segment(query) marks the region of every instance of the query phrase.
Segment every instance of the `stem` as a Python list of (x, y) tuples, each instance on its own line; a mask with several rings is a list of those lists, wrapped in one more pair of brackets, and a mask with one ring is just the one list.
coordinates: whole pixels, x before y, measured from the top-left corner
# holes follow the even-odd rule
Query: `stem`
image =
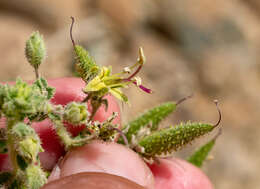
[(19, 168), (19, 166), (18, 166), (16, 157), (17, 155), (15, 148), (15, 143), (11, 130), (12, 128), (18, 121), (14, 119), (8, 119), (7, 122), (7, 139), (10, 153), (9, 154), (10, 158), (13, 168), (14, 175), (16, 175), (17, 172)]
[(101, 103), (97, 105), (92, 105), (92, 112), (90, 118), (90, 120), (92, 120), (100, 106), (101, 106)]
[(38, 68), (35, 67), (34, 69), (35, 71), (36, 79), (40, 78), (39, 77), (39, 73)]

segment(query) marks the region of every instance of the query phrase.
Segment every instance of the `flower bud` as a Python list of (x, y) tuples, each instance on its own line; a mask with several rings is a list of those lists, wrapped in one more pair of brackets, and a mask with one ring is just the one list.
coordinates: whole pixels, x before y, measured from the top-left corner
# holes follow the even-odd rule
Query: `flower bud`
[(44, 43), (42, 35), (37, 31), (38, 32), (34, 32), (26, 42), (25, 54), (28, 61), (35, 69), (38, 69), (39, 66), (43, 60), (45, 56), (46, 52)]
[(69, 122), (76, 125), (83, 124), (87, 119), (89, 114), (87, 110), (87, 108), (85, 104), (82, 104), (73, 102), (69, 104), (68, 104), (65, 109), (64, 115), (64, 119)]

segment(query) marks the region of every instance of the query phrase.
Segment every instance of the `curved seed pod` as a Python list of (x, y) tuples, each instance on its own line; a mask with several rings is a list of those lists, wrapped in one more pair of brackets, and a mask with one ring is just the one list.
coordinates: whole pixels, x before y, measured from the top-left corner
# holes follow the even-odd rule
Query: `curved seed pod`
[[(157, 129), (160, 122), (164, 119), (171, 113), (174, 111), (175, 111), (176, 107), (177, 104), (174, 102), (167, 102), (155, 107), (148, 110), (144, 113), (123, 127), (125, 128), (123, 131), (128, 141), (130, 141), (133, 135), (137, 135), (139, 131), (146, 127), (152, 131)], [(123, 144), (124, 142), (122, 138), (122, 136), (118, 141), (118, 142)], [(151, 123), (150, 128), (147, 127)]]
[(132, 134), (136, 134), (141, 127), (147, 126), (147, 124), (151, 124), (151, 130), (155, 130), (158, 128), (158, 124), (171, 113), (176, 109), (176, 103), (174, 102), (168, 102), (163, 104), (162, 104), (151, 109), (144, 113), (140, 116), (134, 120), (129, 123), (127, 127), (129, 127), (127, 134), (126, 132), (127, 137), (131, 136)]
[(217, 138), (221, 133), (221, 129), (220, 129), (217, 135), (211, 140), (207, 143), (202, 146), (191, 155), (187, 160), (188, 161), (194, 165), (198, 167), (201, 167), (203, 163), (207, 157), (209, 153), (212, 149), (215, 144)]
[(169, 128), (160, 130), (155, 132), (150, 135), (143, 138), (138, 142), (138, 147), (142, 149), (141, 153), (144, 157), (148, 158), (152, 158), (163, 154), (167, 154), (178, 150), (185, 145), (191, 142), (195, 139), (208, 133), (214, 129), (217, 126), (208, 124), (200, 123), (194, 123), (188, 122), (186, 123), (181, 123), (181, 124), (174, 127)]
[(72, 31), (74, 23), (74, 17), (71, 17), (72, 21), (70, 29), (70, 35), (71, 39), (74, 49), (76, 55), (75, 60), (76, 58), (76, 64), (75, 66), (77, 71), (82, 79), (87, 83), (90, 81), (99, 74), (100, 70), (100, 67), (96, 64), (94, 60), (89, 54), (82, 46), (78, 45), (76, 45), (74, 40), (73, 38)]

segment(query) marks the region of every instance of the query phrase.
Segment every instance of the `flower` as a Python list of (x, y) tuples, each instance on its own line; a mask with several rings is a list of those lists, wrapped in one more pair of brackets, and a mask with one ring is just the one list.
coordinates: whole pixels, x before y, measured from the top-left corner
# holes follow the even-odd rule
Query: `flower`
[[(148, 93), (149, 93), (153, 92), (151, 90), (141, 85), (141, 78), (136, 76), (141, 69), (145, 61), (145, 59), (142, 48), (139, 48), (139, 57), (137, 61), (133, 66), (129, 67), (125, 67), (122, 72), (114, 74), (112, 74), (112, 67), (110, 66), (111, 67), (102, 66), (98, 75), (88, 82), (86, 86), (83, 90), (86, 94), (93, 96), (100, 97), (102, 97), (108, 93), (110, 93), (118, 99), (124, 102), (128, 103), (128, 99), (126, 95), (121, 91), (121, 88), (127, 88), (130, 84), (134, 84), (144, 91)], [(124, 75), (127, 74), (131, 73), (131, 71), (136, 67), (137, 67), (136, 71), (129, 76), (125, 78)]]

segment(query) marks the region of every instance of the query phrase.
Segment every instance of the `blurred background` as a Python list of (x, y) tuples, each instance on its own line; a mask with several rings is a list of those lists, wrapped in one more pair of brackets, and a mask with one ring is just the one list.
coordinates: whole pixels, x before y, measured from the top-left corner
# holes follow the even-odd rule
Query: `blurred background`
[[(191, 120), (216, 123), (218, 116), (213, 100), (218, 98), (223, 116), (222, 126), (224, 131), (212, 152), (214, 159), (206, 162), (202, 170), (210, 177), (216, 189), (255, 189), (260, 187), (260, 51), (260, 0), (220, 0), (216, 1), (204, 0), (115, 0), (57, 0), (53, 1), (39, 0), (0, 0), (0, 81), (10, 81), (19, 76), (25, 79), (34, 79), (34, 73), (24, 57), (24, 45), (26, 40), (33, 31), (39, 30), (44, 36), (48, 53), (48, 57), (39, 70), (44, 77), (51, 78), (70, 76), (74, 75), (72, 44), (69, 38), (70, 15), (75, 17), (74, 37), (76, 42), (87, 48), (99, 64), (112, 65), (115, 72), (136, 61), (139, 46), (143, 46), (147, 61), (140, 75), (145, 85), (155, 91), (151, 96), (133, 87), (127, 91), (132, 107), (123, 106), (124, 122), (139, 114), (145, 109), (166, 101), (176, 100), (193, 93), (194, 97), (182, 104), (176, 112), (163, 125), (168, 126), (183, 121)], [(173, 155), (185, 158), (197, 147), (215, 136), (212, 134), (198, 140), (186, 149)]]

